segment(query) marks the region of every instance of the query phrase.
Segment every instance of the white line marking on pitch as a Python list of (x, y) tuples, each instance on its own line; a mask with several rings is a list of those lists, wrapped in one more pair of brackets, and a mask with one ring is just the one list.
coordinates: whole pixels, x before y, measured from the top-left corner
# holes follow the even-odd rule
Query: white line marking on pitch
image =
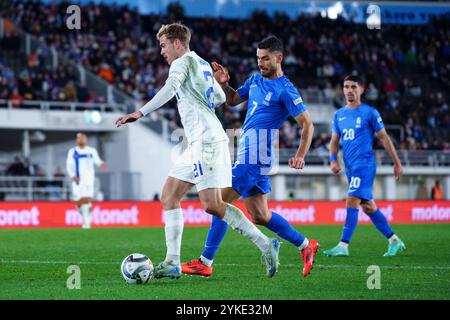
[[(420, 269), (443, 270), (450, 270), (450, 266), (417, 266), (413, 265), (397, 266), (386, 266), (380, 265), (380, 268), (393, 269)], [(366, 268), (366, 266), (362, 265), (328, 265), (314, 264), (314, 267), (324, 268), (328, 268), (332, 269), (337, 268), (337, 269), (342, 268)], [(229, 267), (246, 266), (252, 266), (247, 264), (246, 265), (236, 264), (216, 264), (216, 266), (225, 266)], [(289, 267), (295, 267), (299, 266), (300, 268), (300, 263), (299, 265), (295, 264), (284, 264), (280, 263), (280, 266)]]
[[(37, 260), (0, 260), (0, 264), (74, 264), (97, 265), (120, 265), (120, 261), (115, 262), (97, 261), (59, 261)], [(419, 266), (415, 265), (395, 266), (382, 266), (381, 264), (380, 268), (391, 269), (419, 269), (442, 270), (450, 270), (450, 266)], [(335, 269), (344, 268), (366, 268), (366, 266), (360, 265), (328, 265), (314, 264), (314, 267)], [(219, 263), (214, 266), (235, 267), (254, 267), (256, 264), (223, 264)], [(279, 264), (283, 267), (300, 267), (300, 264)]]
[(33, 260), (0, 260), (0, 264), (4, 263), (5, 264), (82, 264), (103, 265), (111, 265), (119, 263), (117, 262), (111, 262), (91, 261), (78, 261), (80, 262), (72, 261), (53, 261)]

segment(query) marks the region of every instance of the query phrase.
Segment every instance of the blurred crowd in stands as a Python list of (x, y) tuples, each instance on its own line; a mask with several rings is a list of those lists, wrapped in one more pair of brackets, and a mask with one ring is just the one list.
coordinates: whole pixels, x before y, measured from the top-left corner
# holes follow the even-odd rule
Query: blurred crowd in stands
[(56, 70), (40, 67), (38, 62), (36, 65), (34, 60), (29, 59), (27, 64), (16, 73), (0, 61), (0, 100), (13, 100), (13, 108), (26, 108), (27, 106), (22, 104), (22, 100), (59, 101), (66, 102), (70, 101), (87, 102), (94, 102), (85, 85), (81, 85), (77, 84), (74, 70), (60, 65)]
[[(12, 162), (5, 162), (0, 163), (0, 175), (13, 176), (47, 176), (47, 174), (43, 168), (38, 164), (31, 162), (29, 158), (23, 158), (16, 156)], [(57, 167), (53, 175), (55, 177), (64, 177), (65, 174), (61, 167)]]
[[(1, 50), (0, 59), (0, 100), (13, 100), (13, 108), (25, 108), (28, 106), (22, 103), (23, 100), (57, 101), (68, 102), (105, 102), (105, 97), (101, 96), (97, 96), (94, 92), (90, 92), (86, 86), (78, 82), (75, 68), (75, 64), (64, 65), (60, 64), (54, 70), (48, 63), (51, 55), (46, 46), (41, 46), (27, 56), (21, 49), (20, 38), (14, 29), (5, 32), (5, 36), (0, 39), (0, 46)], [(14, 67), (8, 65), (13, 61)]]
[[(30, 186), (33, 188), (34, 192), (38, 192), (42, 196), (46, 196), (40, 199), (55, 200), (65, 200), (63, 193), (62, 194), (65, 175), (61, 167), (57, 167), (52, 177), (47, 175), (44, 169), (39, 164), (31, 162), (29, 158), (24, 158), (16, 156), (12, 162), (6, 161), (0, 161), (0, 201), (4, 201), (8, 192), (5, 190), (13, 190), (10, 192), (21, 194)], [(3, 177), (7, 178), (9, 177), (13, 179), (3, 179)], [(31, 182), (28, 178), (33, 178)], [(19, 179), (16, 177), (22, 177)]]
[[(3, 17), (13, 18), (13, 22), (49, 46), (55, 46), (60, 53), (84, 66), (143, 104), (153, 97), (165, 82), (169, 67), (160, 55), (160, 49), (155, 35), (162, 24), (181, 20), (192, 29), (191, 49), (209, 61), (217, 61), (225, 66), (231, 74), (231, 86), (238, 88), (250, 74), (258, 71), (255, 55), (256, 43), (271, 33), (279, 36), (285, 43), (284, 70), (300, 91), (314, 89), (338, 108), (344, 104), (341, 83), (343, 76), (356, 70), (366, 80), (365, 100), (379, 110), (385, 123), (396, 131), (395, 142), (398, 149), (425, 150), (429, 149), (450, 151), (450, 112), (449, 108), (450, 68), (450, 17), (437, 17), (427, 25), (383, 25), (381, 30), (368, 30), (365, 25), (351, 24), (340, 19), (332, 20), (317, 16), (292, 19), (280, 13), (271, 18), (263, 11), (254, 12), (251, 19), (239, 21), (207, 18), (198, 19), (184, 17), (184, 9), (176, 4), (169, 5), (167, 15), (142, 15), (126, 6), (91, 4), (82, 7), (81, 30), (68, 30), (61, 12), (65, 12), (67, 3), (45, 5), (38, 2), (20, 1), (9, 7), (5, 6), (0, 13)], [(54, 71), (44, 70), (39, 58), (44, 52), (36, 52), (27, 57), (27, 65), (18, 73), (14, 74), (4, 65), (0, 65), (0, 98), (35, 99), (41, 98), (86, 101), (91, 97), (87, 89), (76, 84), (73, 70), (60, 66)], [(236, 108), (221, 108), (217, 112), (225, 128), (240, 128), (245, 118), (245, 104)], [(292, 121), (284, 124), (280, 134), (280, 147), (298, 147), (299, 127)], [(180, 125), (175, 100), (157, 111), (175, 124)], [(313, 142), (313, 147), (325, 153), (330, 136), (321, 134)], [(10, 38), (11, 46), (18, 41)]]

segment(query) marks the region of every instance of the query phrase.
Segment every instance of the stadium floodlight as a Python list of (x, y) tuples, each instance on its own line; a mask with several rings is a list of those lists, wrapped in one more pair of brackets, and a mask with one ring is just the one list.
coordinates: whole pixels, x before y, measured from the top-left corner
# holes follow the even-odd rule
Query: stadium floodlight
[(102, 121), (102, 117), (100, 112), (96, 110), (91, 110), (93, 111), (85, 111), (85, 119), (88, 124), (94, 125), (98, 124)]
[(339, 14), (341, 14), (343, 11), (343, 7), (342, 2), (338, 1), (332, 6), (327, 9), (327, 14), (329, 19), (337, 19)]

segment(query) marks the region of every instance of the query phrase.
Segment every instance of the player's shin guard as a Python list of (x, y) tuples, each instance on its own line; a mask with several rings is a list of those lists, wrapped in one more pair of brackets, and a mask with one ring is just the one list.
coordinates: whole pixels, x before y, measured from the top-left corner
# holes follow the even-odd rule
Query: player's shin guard
[(358, 218), (359, 210), (356, 208), (347, 208), (347, 213), (345, 222), (344, 227), (342, 232), (341, 241), (346, 243), (350, 243), (350, 241), (356, 228), (358, 222)]
[(263, 253), (268, 251), (271, 245), (270, 239), (266, 236), (251, 222), (247, 219), (242, 211), (236, 207), (228, 203), (223, 220), (235, 230), (239, 233), (252, 241)]
[(375, 226), (385, 237), (389, 239), (394, 233), (390, 227), (385, 217), (379, 209), (377, 209), (374, 213), (369, 215), (370, 218), (372, 222)]
[(299, 247), (304, 243), (305, 237), (292, 227), (286, 219), (275, 212), (272, 212), (272, 217), (266, 225), (268, 229), (274, 232), (282, 238), (290, 242), (296, 246)]
[(184, 224), (183, 214), (181, 208), (177, 208), (172, 210), (164, 211), (165, 223), (165, 232), (167, 252), (165, 261), (172, 261), (176, 264), (180, 264), (180, 252), (182, 235)]
[(209, 260), (213, 260), (216, 254), (216, 253), (220, 246), (220, 244), (224, 237), (226, 233), (228, 228), (228, 224), (223, 220), (213, 215), (212, 221), (207, 237), (204, 250), (201, 256)]

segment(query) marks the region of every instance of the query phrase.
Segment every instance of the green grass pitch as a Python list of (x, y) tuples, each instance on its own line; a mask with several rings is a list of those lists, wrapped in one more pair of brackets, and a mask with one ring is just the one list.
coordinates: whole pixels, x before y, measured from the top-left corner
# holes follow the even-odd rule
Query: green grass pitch
[[(260, 253), (254, 245), (230, 228), (218, 253), (213, 276), (209, 278), (186, 275), (177, 280), (163, 279), (153, 279), (145, 285), (126, 285), (120, 273), (120, 263), (125, 256), (134, 252), (147, 254), (155, 265), (165, 257), (165, 241), (163, 228), (60, 229), (0, 230), (0, 299), (143, 299), (182, 300), (187, 299), (212, 300), (241, 299), (246, 300), (285, 299), (289, 300), (314, 299), (450, 299), (450, 224), (429, 224), (425, 225), (394, 225), (393, 229), (406, 244), (406, 250), (396, 257), (388, 258), (382, 256), (387, 247), (387, 242), (372, 225), (359, 225), (356, 231), (350, 249), (350, 257), (325, 257), (322, 251), (336, 244), (340, 236), (342, 226), (296, 226), (307, 237), (318, 239), (321, 245), (314, 267), (309, 277), (301, 277), (301, 262), (296, 248), (286, 241), (281, 244), (279, 272), (271, 279), (266, 277), (264, 268), (260, 264)], [(183, 236), (182, 260), (189, 260), (200, 255), (208, 229), (204, 227), (185, 227)], [(69, 265), (79, 265), (81, 272), (81, 289), (69, 290), (66, 286)], [(379, 265), (381, 272), (381, 289), (368, 290), (367, 281), (371, 274), (366, 272), (370, 265)], [(267, 229), (262, 228), (264, 233), (271, 234)]]

